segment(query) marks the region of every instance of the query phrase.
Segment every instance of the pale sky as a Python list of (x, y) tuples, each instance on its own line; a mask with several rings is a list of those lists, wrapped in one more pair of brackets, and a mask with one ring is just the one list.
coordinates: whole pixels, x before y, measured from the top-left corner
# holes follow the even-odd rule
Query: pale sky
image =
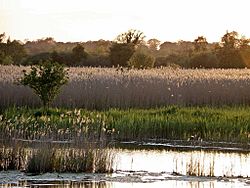
[(209, 42), (219, 41), (222, 36), (226, 33), (226, 30), (231, 31), (235, 30), (250, 39), (250, 0), (0, 0), (0, 33), (4, 32), (13, 39), (23, 40), (25, 39), (34, 40), (46, 37), (52, 37), (57, 41), (83, 41), (104, 39), (105, 40), (112, 40), (119, 34), (125, 32), (130, 29), (136, 29), (141, 31), (146, 35), (146, 39), (156, 38), (162, 41), (172, 41), (185, 40), (192, 41), (198, 36), (202, 35), (206, 37)]

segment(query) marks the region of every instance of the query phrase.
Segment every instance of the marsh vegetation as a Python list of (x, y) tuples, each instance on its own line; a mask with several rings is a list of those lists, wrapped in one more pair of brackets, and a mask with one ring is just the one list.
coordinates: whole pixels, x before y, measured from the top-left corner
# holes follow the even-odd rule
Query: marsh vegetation
[[(208, 69), (177, 69), (169, 68), (141, 70), (118, 68), (69, 68), (69, 82), (63, 87), (61, 92), (52, 104), (53, 107), (68, 108), (83, 108), (99, 110), (101, 109), (118, 108), (122, 109), (127, 108), (153, 108), (171, 105), (189, 106), (202, 105), (215, 106), (228, 105), (232, 106), (239, 105), (247, 105), (250, 100), (250, 71), (247, 69)], [(30, 67), (4, 66), (0, 66), (0, 104), (1, 108), (6, 108), (12, 106), (23, 106), (36, 107), (40, 106), (39, 98), (27, 87), (14, 84), (23, 76), (22, 69), (29, 71)]]

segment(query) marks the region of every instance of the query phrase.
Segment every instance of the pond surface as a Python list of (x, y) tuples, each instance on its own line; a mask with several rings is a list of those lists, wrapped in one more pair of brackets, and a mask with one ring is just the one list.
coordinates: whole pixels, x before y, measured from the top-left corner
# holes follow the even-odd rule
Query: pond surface
[[(239, 150), (236, 148), (224, 148), (223, 150), (210, 148), (198, 148), (174, 147), (157, 147), (157, 144), (147, 143), (143, 145), (151, 147), (140, 147), (135, 143), (128, 143), (127, 147), (113, 149), (116, 155), (114, 168), (115, 172), (111, 174), (71, 173), (48, 173), (34, 176), (17, 171), (6, 171), (0, 172), (0, 187), (34, 187), (39, 188), (46, 187), (50, 188), (55, 187), (61, 188), (68, 187), (81, 187), (102, 188), (131, 187), (135, 188), (144, 187), (144, 188), (151, 187), (196, 188), (206, 188), (227, 187), (231, 188), (235, 187), (250, 187), (250, 150)], [(135, 146), (137, 147), (131, 147), (131, 144)]]
[(201, 177), (187, 176), (175, 175), (167, 173), (132, 172), (125, 172), (119, 171), (115, 173), (111, 174), (72, 174), (74, 173), (67, 174), (47, 173), (42, 175), (34, 176), (28, 176), (23, 173), (15, 171), (9, 171), (7, 172), (1, 172), (0, 175), (1, 182), (0, 183), (0, 187), (11, 187), (15, 188), (20, 187), (33, 187), (40, 188), (45, 187), (52, 188), (56, 187), (60, 188), (73, 187), (109, 188), (124, 187), (156, 187), (191, 188), (214, 188), (223, 186), (228, 187), (250, 187), (250, 178), (237, 178), (215, 177)]

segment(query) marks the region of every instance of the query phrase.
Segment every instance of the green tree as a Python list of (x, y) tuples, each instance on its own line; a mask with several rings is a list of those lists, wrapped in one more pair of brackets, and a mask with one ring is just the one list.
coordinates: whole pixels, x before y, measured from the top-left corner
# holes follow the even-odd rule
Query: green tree
[(155, 62), (155, 58), (151, 56), (141, 52), (139, 52), (138, 51), (134, 53), (131, 57), (128, 62), (128, 65), (131, 67), (144, 69), (145, 68), (151, 68), (153, 67)]
[(23, 44), (19, 41), (15, 40), (11, 41), (9, 37), (6, 42), (5, 37), (6, 39), (5, 33), (2, 34), (0, 34), (0, 59), (1, 57), (0, 62), (2, 64), (21, 64), (24, 59), (25, 57), (26, 59), (27, 54)]
[(27, 57), (27, 53), (25, 49), (23, 44), (19, 41), (15, 40), (11, 41), (12, 40), (8, 39), (6, 44), (5, 53), (7, 56), (11, 56), (13, 60), (14, 64), (21, 64), (24, 59), (25, 58)]
[(110, 54), (109, 54), (111, 65), (116, 66), (120, 65), (121, 66), (128, 66), (128, 61), (134, 53), (137, 46), (142, 43), (145, 36), (144, 36), (143, 32), (142, 32), (138, 30), (132, 30), (132, 29), (127, 32), (121, 34), (117, 36), (115, 40), (112, 44), (110, 48)]
[(223, 36), (221, 39), (221, 41), (218, 46), (216, 50), (216, 54), (219, 60), (219, 67), (222, 68), (244, 68), (247, 66), (243, 56), (241, 55), (244, 54), (246, 55), (248, 50), (247, 50), (249, 47), (249, 39), (245, 39), (245, 37), (240, 37), (238, 33), (235, 31), (229, 32), (227, 31)]
[(67, 83), (68, 79), (67, 72), (62, 65), (58, 64), (58, 63), (47, 60), (48, 61), (42, 62), (41, 61), (39, 65), (33, 66), (31, 67), (31, 71), (28, 73), (24, 71), (24, 76), (20, 81), (20, 83), (33, 89), (34, 92), (38, 95), (42, 102), (43, 106), (45, 109), (49, 107), (51, 103), (59, 93), (61, 86)]
[(81, 61), (86, 59), (87, 57), (87, 53), (86, 53), (82, 44), (77, 44), (72, 50), (72, 57), (74, 60), (76, 64), (81, 62)]
[(128, 61), (135, 51), (134, 45), (133, 44), (115, 43), (110, 47), (110, 59), (111, 65), (116, 66), (122, 66), (124, 67), (128, 65), (127, 63)]
[(189, 68), (218, 68), (218, 61), (217, 56), (212, 52), (206, 51), (204, 52), (196, 53), (191, 56), (184, 65), (184, 67)]

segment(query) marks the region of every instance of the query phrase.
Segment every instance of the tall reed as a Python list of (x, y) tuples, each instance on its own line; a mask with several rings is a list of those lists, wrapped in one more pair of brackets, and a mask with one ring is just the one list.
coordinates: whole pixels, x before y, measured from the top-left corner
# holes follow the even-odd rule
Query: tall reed
[(21, 170), (30, 173), (37, 174), (49, 172), (84, 172), (99, 173), (112, 172), (113, 170), (114, 155), (111, 149), (106, 149), (96, 145), (92, 143), (85, 143), (84, 147), (79, 147), (74, 144), (66, 145), (54, 145), (51, 143), (38, 143), (29, 144), (29, 147), (21, 142), (13, 145), (13, 142), (9, 142), (9, 144), (0, 144), (0, 170)]
[[(97, 109), (118, 108), (128, 108), (132, 107), (143, 108), (147, 108), (171, 105), (210, 105), (214, 106), (221, 105), (234, 105), (238, 104), (245, 105), (249, 104), (250, 98), (250, 70), (248, 69), (191, 69), (175, 69), (171, 68), (140, 70), (129, 70), (125, 69), (119, 70), (112, 68), (69, 68), (69, 74), (70, 80), (68, 84), (64, 86), (61, 93), (55, 101), (53, 105), (57, 107), (63, 107)], [(39, 99), (33, 93), (29, 88), (19, 85), (14, 84), (22, 75), (22, 69), (29, 70), (29, 67), (5, 66), (0, 66), (0, 108), (4, 108), (15, 105), (18, 106), (29, 106), (36, 107), (40, 105)]]

